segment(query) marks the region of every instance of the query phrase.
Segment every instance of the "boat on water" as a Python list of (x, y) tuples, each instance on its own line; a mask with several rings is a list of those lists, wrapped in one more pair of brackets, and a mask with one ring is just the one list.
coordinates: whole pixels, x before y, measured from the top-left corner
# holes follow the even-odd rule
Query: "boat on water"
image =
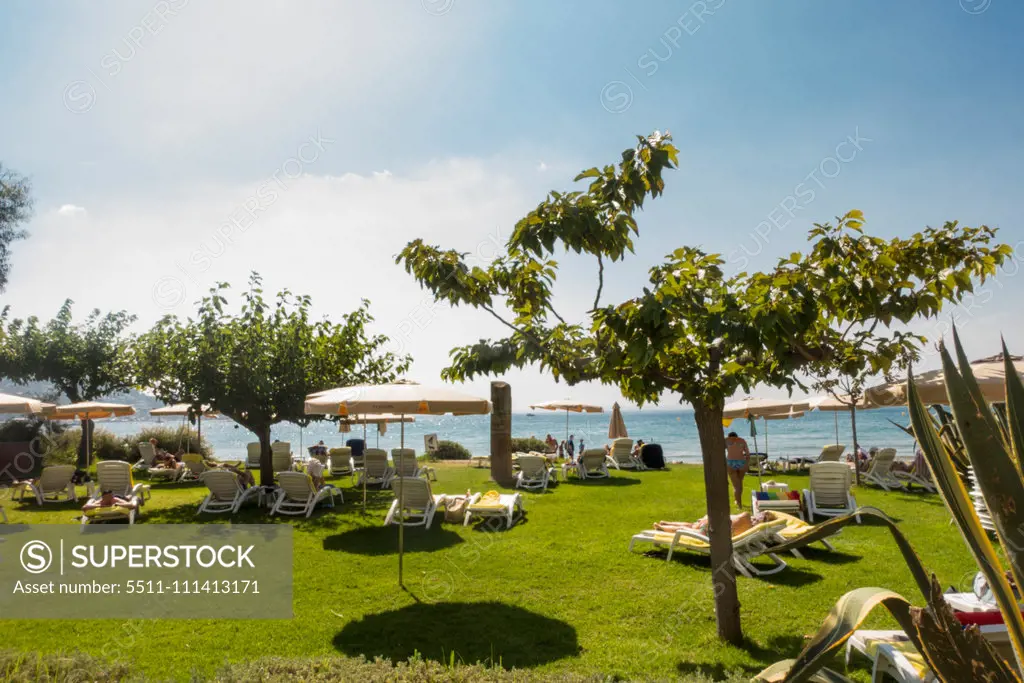
[(535, 417), (535, 413), (528, 413), (527, 412), (526, 417)]

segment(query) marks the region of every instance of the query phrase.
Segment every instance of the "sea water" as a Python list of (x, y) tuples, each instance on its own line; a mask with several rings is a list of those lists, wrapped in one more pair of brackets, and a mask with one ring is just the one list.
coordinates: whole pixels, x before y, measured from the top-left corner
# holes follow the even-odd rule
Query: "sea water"
[[(745, 419), (735, 419), (725, 431), (734, 431), (748, 440), (751, 450), (767, 451), (770, 457), (797, 456), (816, 457), (823, 445), (837, 442), (852, 450), (851, 420), (848, 412), (837, 413), (812, 411), (800, 418), (756, 423), (756, 436), (751, 436), (751, 424)], [(667, 459), (678, 462), (699, 462), (701, 458), (698, 437), (692, 411), (647, 410), (622, 412), (630, 438), (662, 445)], [(415, 422), (404, 425), (405, 444), (419, 452), (424, 452), (424, 434), (436, 434), (439, 439), (459, 442), (475, 455), (487, 455), (490, 451), (490, 416), (415, 416)], [(908, 426), (909, 418), (905, 408), (884, 408), (858, 412), (856, 417), (858, 441), (863, 447), (895, 447), (898, 457), (913, 457), (914, 440), (894, 424)], [(291, 442), (293, 452), (298, 453), (321, 440), (329, 447), (343, 445), (346, 439), (363, 435), (363, 427), (353, 427), (350, 433), (339, 433), (336, 423), (318, 422), (304, 428), (288, 423), (277, 424), (272, 430), (272, 439)], [(203, 419), (202, 433), (219, 459), (245, 459), (247, 443), (256, 440), (254, 435), (227, 418)], [(513, 415), (512, 433), (515, 438), (532, 436), (543, 439), (550, 434), (560, 441), (566, 438), (566, 414), (538, 411), (533, 416), (520, 412)], [(569, 413), (568, 428), (578, 447), (581, 438), (587, 448), (603, 447), (609, 440), (607, 436), (610, 413), (584, 414)], [(159, 423), (153, 419), (98, 420), (96, 426), (119, 435), (127, 435)], [(372, 424), (366, 430), (368, 444), (389, 450), (400, 446), (402, 425), (390, 424), (381, 436)], [(169, 427), (182, 424), (181, 419), (166, 418), (158, 424)]]

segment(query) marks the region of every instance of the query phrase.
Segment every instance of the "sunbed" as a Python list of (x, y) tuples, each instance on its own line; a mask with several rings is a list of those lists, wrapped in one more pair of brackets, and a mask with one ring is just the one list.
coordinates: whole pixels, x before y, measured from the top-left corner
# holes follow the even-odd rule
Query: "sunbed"
[(77, 496), (72, 478), (76, 469), (73, 465), (59, 465), (45, 467), (37, 480), (16, 481), (13, 485), (11, 495), (19, 494), (19, 500), (23, 500), (26, 493), (30, 493), (41, 507), (45, 502), (54, 502), (77, 501)]
[(784, 470), (788, 471), (792, 465), (796, 465), (798, 470), (814, 464), (828, 462), (840, 462), (842, 454), (845, 450), (845, 445), (839, 444), (829, 444), (822, 447), (821, 451), (816, 459), (803, 457), (786, 458), (782, 458), (776, 461), (776, 465), (781, 464)]
[(138, 512), (140, 503), (138, 498), (131, 498), (129, 507), (124, 507), (116, 505), (107, 507), (100, 507), (84, 510), (81, 519), (82, 527), (92, 523), (99, 523), (113, 521), (127, 521), (129, 525), (133, 525), (136, 519)]
[(935, 493), (937, 489), (934, 482), (928, 465), (923, 457), (917, 457), (913, 462), (909, 471), (904, 471), (894, 470), (893, 474), (897, 479), (906, 484), (909, 489), (911, 485), (916, 484), (924, 488), (930, 492)]
[(613, 441), (609, 454), (606, 459), (607, 464), (619, 470), (627, 469), (638, 470), (642, 470), (646, 469), (642, 462), (632, 454), (633, 440), (628, 438), (621, 438)]
[(247, 453), (246, 468), (252, 470), (258, 470), (261, 466), (261, 444), (258, 442), (251, 442), (247, 444)]
[(387, 454), (383, 449), (366, 449), (364, 452), (364, 466), (358, 481), (358, 485), (378, 485), (381, 489), (386, 488), (390, 485), (390, 481), (394, 474), (393, 469), (388, 465)]
[(142, 505), (146, 499), (150, 497), (150, 486), (134, 482), (131, 465), (127, 461), (113, 460), (97, 462), (96, 467), (97, 476), (96, 481), (92, 483), (90, 497), (94, 500), (98, 500), (104, 491), (112, 491), (114, 495), (128, 500), (134, 498)]
[(182, 462), (186, 471), (185, 478), (191, 480), (198, 480), (203, 474), (211, 469), (206, 464), (203, 458), (200, 454), (192, 453), (187, 453), (182, 456)]
[(332, 477), (354, 475), (354, 468), (351, 455), (351, 448), (346, 447), (331, 448), (328, 452), (328, 468), (329, 472)]
[(464, 520), (464, 526), (468, 526), (473, 518), (492, 519), (498, 519), (504, 521), (506, 528), (511, 528), (523, 514), (522, 495), (517, 493), (509, 494), (500, 494), (495, 491), (489, 491), (482, 495), (476, 494), (471, 497), (466, 509)]
[(243, 503), (251, 497), (259, 495), (260, 487), (243, 488), (236, 473), (225, 469), (213, 469), (205, 472), (200, 476), (201, 481), (208, 487), (209, 493), (199, 506), (197, 514), (205, 512), (214, 513), (229, 512), (236, 513)]
[[(809, 521), (813, 522), (815, 514), (824, 517), (833, 517), (852, 513), (857, 510), (856, 500), (850, 492), (852, 484), (852, 470), (843, 462), (822, 462), (810, 466), (809, 487), (803, 491), (805, 505)], [(858, 515), (857, 522), (861, 523)]]
[[(413, 476), (397, 476), (392, 479), (392, 486), (395, 492), (395, 498), (385, 519), (385, 525), (402, 522), (407, 526), (423, 526), (429, 529), (431, 525), (433, 516), (439, 506), (444, 504), (446, 496), (442, 494), (433, 494), (428, 480)], [(400, 510), (400, 499), (403, 506)]]
[(609, 472), (606, 465), (606, 457), (603, 449), (588, 449), (580, 455), (577, 465), (577, 470), (580, 477), (584, 479), (595, 478), (606, 478), (610, 476)]
[(292, 458), (290, 442), (276, 442), (272, 444), (272, 468), (275, 475), (281, 472), (288, 471), (292, 469)]
[(896, 452), (895, 448), (883, 448), (876, 453), (865, 476), (863, 481), (872, 483), (887, 491), (904, 488), (904, 484), (894, 475), (893, 466), (895, 462)]
[(520, 469), (516, 476), (515, 488), (521, 488), (531, 490), (546, 490), (554, 469), (550, 467), (547, 458), (543, 456), (527, 455), (520, 455), (517, 460)]
[(434, 469), (429, 467), (421, 467), (418, 461), (414, 450), (407, 448), (405, 449), (397, 448), (392, 450), (392, 455), (393, 467), (397, 476), (408, 477), (417, 477), (422, 476), (428, 478), (433, 478), (436, 482), (436, 475)]
[(900, 683), (930, 683), (936, 680), (923, 658), (903, 631), (893, 630), (883, 631), (859, 630), (853, 633), (846, 643), (846, 662), (848, 668), (853, 652), (858, 652), (873, 660), (872, 681), (883, 681), (888, 677)]
[[(787, 567), (787, 563), (770, 551), (770, 547), (775, 541), (776, 534), (787, 525), (784, 519), (774, 519), (762, 523), (734, 536), (732, 540), (733, 548), (732, 562), (737, 571), (747, 577), (772, 575), (781, 571)], [(647, 530), (633, 536), (628, 547), (630, 551), (636, 543), (650, 543), (657, 547), (668, 547), (667, 561), (670, 561), (675, 550), (687, 550), (710, 556), (710, 541), (707, 535), (694, 529), (680, 529), (674, 532), (666, 532), (655, 530)], [(762, 569), (752, 564), (751, 560), (764, 555), (773, 561), (773, 566), (768, 569)]]
[(327, 500), (330, 507), (334, 507), (334, 496), (342, 497), (343, 502), (342, 492), (332, 485), (326, 485), (319, 489), (314, 486), (312, 479), (308, 474), (300, 472), (283, 471), (278, 474), (278, 483), (279, 487), (276, 500), (272, 509), (271, 514), (303, 515), (309, 519), (317, 503), (323, 500)]
[(140, 454), (140, 459), (133, 465), (133, 469), (138, 470), (152, 468), (157, 454), (153, 445), (147, 441), (142, 441), (138, 443), (138, 447)]

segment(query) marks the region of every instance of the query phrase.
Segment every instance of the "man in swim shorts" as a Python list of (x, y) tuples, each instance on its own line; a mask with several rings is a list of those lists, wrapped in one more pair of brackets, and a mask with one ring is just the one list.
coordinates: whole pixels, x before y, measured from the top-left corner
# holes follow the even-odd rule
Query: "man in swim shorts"
[(735, 432), (730, 432), (726, 439), (726, 453), (728, 474), (733, 487), (734, 496), (738, 508), (742, 508), (743, 481), (748, 468), (749, 448), (747, 442)]

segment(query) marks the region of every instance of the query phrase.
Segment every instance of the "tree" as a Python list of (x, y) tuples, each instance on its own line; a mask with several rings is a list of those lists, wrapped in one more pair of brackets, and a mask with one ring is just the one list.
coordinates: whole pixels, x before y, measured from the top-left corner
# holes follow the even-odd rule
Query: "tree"
[(5, 307), (0, 317), (0, 375), (19, 383), (34, 381), (49, 382), (73, 403), (92, 400), (129, 390), (134, 384), (129, 353), (130, 338), (125, 331), (137, 319), (123, 310), (104, 314), (95, 308), (83, 324), (73, 324), (73, 301), (69, 299), (64, 302), (54, 319), (42, 325), (36, 316), (8, 321), (9, 309)]
[(15, 241), (26, 237), (27, 233), (18, 227), (30, 217), (32, 208), (31, 187), (28, 179), (7, 168), (0, 164), (0, 293), (5, 290), (11, 266), (10, 246)]
[[(71, 299), (64, 302), (54, 319), (42, 326), (37, 317), (9, 320), (9, 307), (0, 312), (0, 376), (21, 384), (31, 381), (48, 382), (72, 403), (92, 400), (129, 390), (134, 383), (128, 351), (130, 339), (125, 331), (136, 319), (124, 311), (103, 314), (95, 308), (83, 324), (74, 324)], [(86, 444), (92, 440), (83, 437), (78, 466), (83, 469), (88, 466), (90, 454), (86, 452)], [(82, 429), (91, 435), (92, 422), (82, 420)]]
[(310, 320), (310, 297), (293, 295), (287, 290), (280, 292), (272, 304), (264, 300), (260, 276), (252, 274), (238, 314), (227, 312), (226, 284), (217, 284), (199, 304), (196, 317), (183, 321), (169, 315), (136, 340), (134, 356), (140, 385), (153, 390), (157, 398), (170, 403), (187, 402), (198, 412), (204, 404), (230, 418), (253, 433), (261, 443), (261, 484), (272, 485), (271, 426), (286, 421), (307, 424), (310, 417), (304, 414), (304, 399), (309, 393), (337, 386), (394, 381), (409, 366), (409, 359), (381, 350), (388, 340), (384, 335), (368, 335), (366, 327), (372, 320), (366, 299), (339, 324)]
[[(438, 300), (485, 309), (511, 331), (508, 337), (453, 349), (451, 365), (442, 372), (446, 379), (459, 380), (534, 364), (571, 384), (591, 379), (618, 386), (625, 396), (641, 405), (658, 401), (665, 392), (693, 406), (704, 465), (718, 634), (732, 643), (742, 639), (731, 547), (728, 486), (722, 418), (725, 400), (741, 388), (748, 391), (757, 384), (790, 389), (802, 386), (798, 372), (829, 367), (845, 359), (846, 372), (865, 361), (883, 372), (893, 364), (892, 345), (912, 344), (914, 339), (889, 331), (889, 323), (937, 313), (943, 302), (958, 299), (972, 287), (972, 278), (992, 275), (1010, 251), (1007, 246), (987, 247), (996, 232), (988, 227), (962, 228), (953, 223), (903, 239), (884, 240), (863, 236), (861, 212), (849, 212), (835, 225), (816, 225), (810, 232), (811, 252), (790, 254), (768, 272), (725, 276), (722, 256), (680, 246), (650, 271), (649, 283), (638, 296), (613, 306), (600, 305), (606, 262), (619, 260), (633, 250), (632, 236), (639, 233), (634, 214), (664, 191), (663, 170), (674, 167), (678, 155), (669, 135), (654, 133), (623, 152), (620, 164), (585, 170), (575, 180), (590, 180), (585, 191), (554, 192), (516, 225), (503, 254), (486, 269), (466, 266), (464, 254), (413, 241), (396, 258)], [(569, 322), (553, 306), (551, 288), (557, 276), (556, 247), (595, 258), (597, 272), (595, 298), (582, 323)], [(858, 355), (846, 353), (856, 342), (876, 350)]]

